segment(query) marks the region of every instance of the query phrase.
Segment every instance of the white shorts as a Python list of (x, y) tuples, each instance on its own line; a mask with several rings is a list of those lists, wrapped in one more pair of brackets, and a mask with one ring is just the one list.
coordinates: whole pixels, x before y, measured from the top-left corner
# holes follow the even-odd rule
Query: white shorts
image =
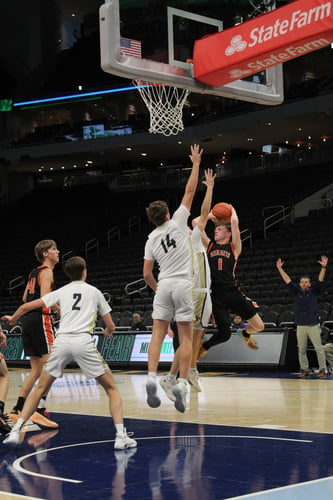
[(88, 333), (81, 333), (79, 334), (58, 334), (53, 344), (51, 353), (44, 367), (45, 372), (52, 376), (57, 378), (62, 377), (64, 369), (68, 364), (74, 361), (76, 362), (88, 380), (98, 377), (111, 370), (95, 346), (92, 335)]
[(208, 289), (195, 289), (194, 294), (194, 319), (193, 330), (201, 330), (208, 327), (212, 312), (212, 304), (210, 292)]
[(158, 284), (153, 303), (153, 309), (152, 318), (155, 319), (170, 321), (175, 320), (176, 322), (183, 321), (192, 322), (194, 310), (193, 299), (193, 283), (191, 280), (171, 278), (169, 279), (162, 279)]

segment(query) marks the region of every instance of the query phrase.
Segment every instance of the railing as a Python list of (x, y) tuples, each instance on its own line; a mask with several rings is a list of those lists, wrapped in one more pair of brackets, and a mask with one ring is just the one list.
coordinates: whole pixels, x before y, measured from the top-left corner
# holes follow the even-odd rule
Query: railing
[(111, 240), (116, 239), (119, 241), (120, 239), (120, 231), (119, 227), (112, 227), (107, 233), (107, 244), (109, 249), (111, 245)]
[(96, 249), (96, 252), (98, 255), (99, 251), (99, 241), (95, 238), (93, 238), (85, 243), (85, 257), (87, 260), (88, 252), (94, 249)]
[(9, 289), (9, 292), (10, 296), (13, 290), (22, 286), (25, 286), (25, 281), (23, 277), (24, 276), (18, 276), (9, 282), (8, 291)]
[(267, 237), (267, 231), (271, 228), (282, 222), (285, 223), (289, 217), (291, 222), (293, 218), (293, 207), (285, 207), (281, 205), (276, 206), (266, 207), (263, 210), (263, 216), (265, 215), (265, 211), (275, 209), (279, 209), (275, 212), (269, 216), (264, 219), (264, 225), (263, 229), (264, 235), (264, 239), (268, 238)]
[(250, 230), (249, 229), (245, 229), (240, 232), (241, 238), (242, 243), (246, 241), (249, 241), (250, 243), (250, 247), (252, 247), (252, 234)]
[(131, 235), (132, 233), (133, 228), (135, 228), (135, 227), (139, 229), (141, 228), (141, 219), (138, 215), (134, 215), (136, 216), (131, 217), (128, 222), (128, 234)]
[(75, 252), (71, 250), (67, 252), (62, 255), (62, 268), (63, 266), (65, 261), (69, 258), (75, 255), (74, 253)]
[[(127, 295), (130, 295), (139, 292), (139, 293), (146, 288), (147, 288), (147, 284), (143, 278), (141, 278), (141, 279), (133, 281), (134, 282), (128, 283), (125, 287), (125, 291)], [(134, 287), (133, 288), (133, 289), (130, 288)]]

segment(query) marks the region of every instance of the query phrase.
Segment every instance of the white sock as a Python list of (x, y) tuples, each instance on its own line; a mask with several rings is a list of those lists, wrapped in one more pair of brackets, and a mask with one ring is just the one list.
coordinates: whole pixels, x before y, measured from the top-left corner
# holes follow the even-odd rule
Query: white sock
[(148, 372), (148, 377), (156, 379), (156, 372)]
[(38, 409), (45, 409), (46, 407), (46, 398), (41, 398), (38, 405)]
[(25, 420), (21, 418), (18, 418), (17, 422), (16, 423), (13, 428), (14, 429), (15, 427), (15, 430), (21, 430), (22, 427), (25, 422)]
[(115, 426), (117, 434), (120, 433), (118, 434), (123, 434), (124, 430), (124, 424), (122, 423), (120, 424), (115, 424)]
[(190, 373), (193, 374), (197, 373), (197, 369), (195, 368), (190, 368)]

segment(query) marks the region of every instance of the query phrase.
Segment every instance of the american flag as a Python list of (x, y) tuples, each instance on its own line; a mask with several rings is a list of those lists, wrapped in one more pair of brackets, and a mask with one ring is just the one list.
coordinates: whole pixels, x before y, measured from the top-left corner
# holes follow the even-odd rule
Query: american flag
[(127, 55), (136, 57), (141, 58), (141, 42), (136, 40), (135, 40), (122, 37), (120, 39), (120, 44), (122, 51), (125, 55)]

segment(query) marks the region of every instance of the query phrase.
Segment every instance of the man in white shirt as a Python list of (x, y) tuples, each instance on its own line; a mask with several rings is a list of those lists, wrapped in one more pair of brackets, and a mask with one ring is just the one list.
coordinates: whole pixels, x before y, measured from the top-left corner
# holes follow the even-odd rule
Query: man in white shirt
[[(156, 227), (149, 235), (145, 247), (144, 257), (143, 276), (146, 282), (155, 293), (152, 316), (153, 320), (153, 330), (148, 352), (148, 376), (146, 387), (148, 405), (153, 408), (159, 407), (161, 402), (157, 393), (156, 376), (162, 343), (167, 331), (169, 323), (174, 319), (177, 323), (180, 344), (179, 349), (179, 379), (173, 390), (175, 398), (175, 407), (179, 412), (184, 412), (186, 407), (186, 396), (188, 392), (188, 379), (192, 354), (193, 316), (193, 254), (187, 222), (197, 186), (202, 153), (198, 145), (192, 145), (191, 153), (192, 168), (180, 206), (171, 217), (167, 204), (163, 201), (152, 202), (147, 209), (147, 217)], [(159, 267), (158, 283), (155, 279), (153, 271), (155, 261)]]
[(50, 355), (44, 367), (38, 384), (26, 400), (17, 422), (3, 442), (10, 445), (15, 445), (19, 443), (20, 433), (25, 423), (34, 412), (42, 395), (49, 390), (54, 381), (63, 375), (64, 368), (73, 360), (77, 363), (88, 380), (94, 378), (101, 384), (109, 398), (109, 408), (116, 430), (115, 449), (123, 449), (136, 447), (138, 443), (127, 435), (123, 422), (123, 413), (121, 397), (110, 369), (95, 346), (93, 339), (93, 332), (98, 312), (101, 316), (106, 326), (102, 334), (111, 338), (116, 327), (110, 313), (111, 309), (100, 290), (86, 283), (87, 272), (85, 260), (77, 255), (67, 260), (64, 265), (64, 272), (70, 278), (71, 282), (55, 291), (46, 294), (41, 298), (21, 305), (12, 316), (5, 316), (1, 318), (10, 324), (14, 324), (23, 315), (32, 310), (43, 307), (51, 307), (56, 304), (60, 307), (61, 316), (56, 338)]
[[(211, 282), (210, 269), (205, 249), (202, 242), (202, 233), (205, 229), (210, 212), (215, 176), (210, 168), (205, 171), (205, 179), (203, 183), (206, 187), (206, 191), (204, 199), (202, 203), (200, 216), (192, 221), (194, 228), (191, 234), (191, 239), (194, 256), (194, 307), (192, 357), (189, 377), (188, 381), (194, 390), (201, 392), (197, 362), (203, 336), (209, 323), (212, 311), (212, 305), (210, 293)], [(179, 343), (177, 327), (173, 322), (170, 327), (172, 332), (175, 355), (168, 375), (161, 377), (159, 382), (168, 397), (171, 401), (175, 401), (173, 390), (179, 368), (179, 353), (178, 351)]]

